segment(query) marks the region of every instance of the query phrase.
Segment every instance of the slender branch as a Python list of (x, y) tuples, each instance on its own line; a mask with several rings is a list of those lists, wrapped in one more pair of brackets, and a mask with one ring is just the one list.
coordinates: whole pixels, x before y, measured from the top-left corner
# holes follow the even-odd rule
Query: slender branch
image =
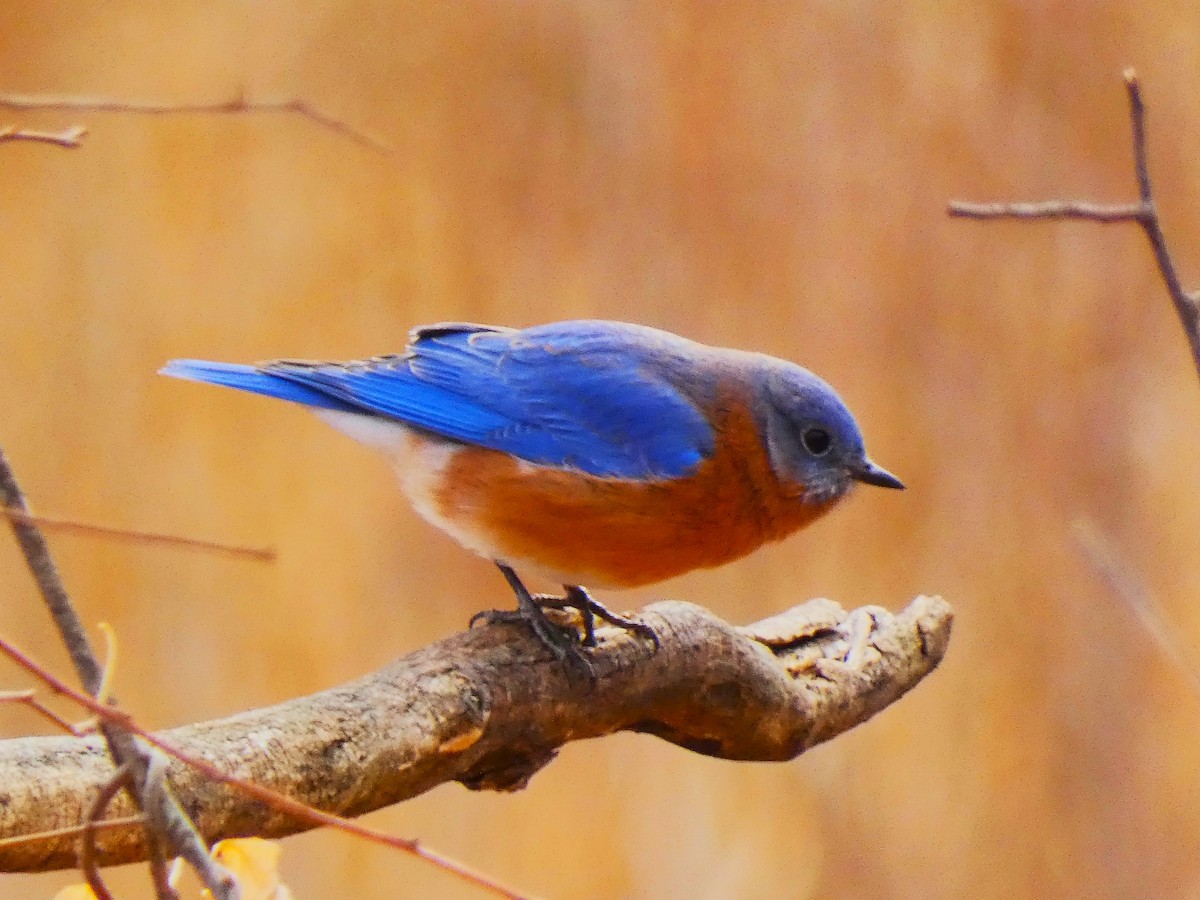
[(1080, 519), (1073, 523), (1074, 534), (1084, 558), (1117, 599), (1130, 610), (1164, 655), (1184, 677), (1193, 691), (1200, 695), (1200, 657), (1179, 631), (1170, 621), (1170, 617), (1134, 570), (1121, 556), (1112, 542), (1090, 519)]
[(269, 547), (253, 547), (165, 533), (135, 530), (65, 518), (33, 514), (16, 510), (0, 508), (0, 514), (10, 519), (38, 525), (43, 529), (126, 540), (137, 543), (164, 545), (273, 562), (277, 555), (274, 549)]
[[(18, 516), (9, 516), (10, 525), (68, 652), (77, 673), (86, 691), (95, 697), (101, 686), (104, 672), (85, 629), (70, 599), (43, 536), (36, 525)], [(19, 514), (29, 514), (29, 508), (4, 451), (0, 448), (0, 504)]]
[(108, 782), (103, 785), (89, 808), (81, 837), (79, 855), (79, 864), (87, 883), (98, 900), (113, 900), (112, 894), (108, 889), (101, 875), (96, 853), (96, 823), (103, 818), (105, 811), (116, 795), (129, 784), (130, 772), (128, 764), (123, 764), (113, 772)]
[(82, 126), (71, 126), (59, 132), (51, 132), (27, 129), (20, 129), (10, 126), (0, 127), (0, 143), (12, 141), (24, 141), (45, 143), (71, 149), (81, 146), (83, 137), (87, 135), (87, 129)]
[[(224, 784), (280, 813), (294, 816), (311, 827), (328, 826), (375, 843), (412, 854), (492, 893), (514, 900), (524, 900), (523, 896), (493, 879), (413, 840), (395, 837), (298, 801), (272, 790), (231, 775), (199, 756), (195, 755), (140, 727), (126, 714), (70, 687), (1, 637), (0, 651), (56, 693), (69, 698), (95, 713), (99, 718), (136, 734), (146, 741), (208, 779), (213, 784)], [(44, 831), (18, 838), (0, 838), (0, 856), (5, 848), (26, 847), (44, 838), (52, 839), (66, 833), (74, 833), (76, 829), (69, 827)], [(213, 843), (234, 834), (213, 838)]]
[[(72, 825), (46, 832), (0, 838), (0, 848), (7, 847), (16, 847), (27, 843), (48, 840), (55, 840), (61, 837), (79, 837), (88, 826), (86, 822), (82, 824)], [(90, 826), (94, 831), (128, 828), (139, 828), (144, 826), (145, 822), (144, 816), (138, 815), (112, 818), (91, 822)]]
[(1053, 200), (1041, 202), (1012, 202), (974, 203), (952, 200), (948, 205), (949, 213), (955, 217), (977, 219), (1080, 219), (1104, 224), (1115, 223), (1140, 222), (1147, 216), (1148, 210), (1142, 203), (1109, 205), (1080, 201)]
[[(167, 847), (185, 847), (198, 837), (195, 827), (187, 815), (176, 815), (174, 800), (170, 793), (166, 779), (167, 761), (161, 752), (152, 752), (145, 781), (141, 788), (140, 804), (150, 825), (146, 834), (161, 839)], [(231, 872), (215, 860), (207, 851), (200, 862), (188, 861), (215, 898), (237, 899), (240, 895), (238, 882)], [(172, 882), (170, 865), (152, 869), (156, 889), (160, 896), (177, 900), (178, 894)]]
[[(67, 592), (44, 537), (36, 524), (9, 516), (9, 523), (50, 612), (82, 684), (99, 708), (108, 709), (108, 698), (103, 696), (105, 674), (85, 629)], [(162, 809), (146, 810), (149, 824), (169, 823), (173, 849), (202, 874), (212, 870), (208, 849), (169, 790), (165, 789), (153, 796)], [(126, 791), (136, 804), (144, 797), (151, 760), (151, 752), (138, 743), (128, 729), (108, 719), (101, 718), (100, 729), (114, 765), (128, 767), (131, 785)], [(0, 505), (21, 513), (30, 513), (27, 502), (4, 452), (0, 448)], [(155, 835), (149, 833), (150, 864), (157, 883), (166, 867), (166, 857)], [(231, 888), (226, 878), (206, 883), (216, 900), (234, 900), (238, 893), (235, 882)]]
[(1150, 179), (1145, 122), (1145, 107), (1136, 73), (1132, 68), (1124, 70), (1124, 78), (1130, 110), (1135, 180), (1138, 187), (1139, 203), (1108, 205), (1077, 201), (1056, 200), (1034, 203), (972, 203), (953, 201), (947, 207), (951, 216), (976, 219), (1080, 219), (1102, 223), (1135, 222), (1141, 227), (1151, 247), (1161, 276), (1166, 286), (1187, 339), (1196, 373), (1200, 378), (1200, 309), (1195, 298), (1183, 288), (1161, 226)]
[(186, 103), (173, 103), (146, 101), (132, 101), (92, 97), (17, 95), (0, 95), (0, 108), (21, 111), (85, 111), (140, 114), (145, 115), (183, 115), (274, 114), (295, 115), (307, 119), (336, 134), (379, 153), (392, 154), (392, 149), (374, 137), (325, 112), (307, 101), (297, 98), (283, 100), (251, 101), (243, 97), (222, 101)]
[[(144, 737), (186, 763), (172, 762), (170, 776), (208, 840), (250, 833), (273, 838), (325, 824), (362, 829), (343, 820), (410, 798), (448, 780), (476, 789), (520, 789), (566, 742), (627, 730), (651, 734), (703, 754), (732, 759), (785, 761), (867, 719), (909, 690), (941, 661), (950, 635), (951, 611), (941, 599), (921, 597), (896, 616), (876, 608), (847, 613), (829, 601), (815, 601), (746, 628), (735, 628), (695, 605), (678, 602), (655, 603), (642, 614), (660, 637), (661, 647), (616, 628), (598, 628), (599, 646), (590, 652), (598, 681), (576, 678), (522, 627), (497, 623), (448, 637), (351, 684), (269, 708)], [(82, 802), (106, 777), (102, 750), (94, 738), (40, 737), (0, 743), (0, 776), (8, 801), (0, 806), (0, 835), (47, 830), (81, 818)], [(69, 847), (51, 841), (0, 847), (0, 872), (70, 866)], [(139, 833), (110, 831), (98, 849), (110, 865), (144, 858), (145, 846)], [(82, 694), (74, 699), (101, 715), (104, 707)], [(129, 812), (126, 798), (117, 798), (113, 815)], [(296, 805), (308, 804), (326, 812), (305, 812)]]
[(1138, 80), (1133, 69), (1127, 69), (1124, 75), (1131, 111), (1135, 167), (1141, 200), (1151, 212), (1140, 223), (1152, 247), (1158, 267), (1167, 287), (1188, 340), (1198, 377), (1200, 377), (1200, 313), (1195, 302), (1183, 288), (1161, 228), (1150, 179), (1145, 128), (1145, 109)]
[(61, 716), (39, 701), (34, 690), (29, 689), (20, 691), (0, 691), (0, 704), (18, 704), (27, 706), (37, 714), (47, 719), (60, 729), (75, 736), (80, 736), (94, 731), (94, 719), (90, 720), (92, 727), (78, 726)]

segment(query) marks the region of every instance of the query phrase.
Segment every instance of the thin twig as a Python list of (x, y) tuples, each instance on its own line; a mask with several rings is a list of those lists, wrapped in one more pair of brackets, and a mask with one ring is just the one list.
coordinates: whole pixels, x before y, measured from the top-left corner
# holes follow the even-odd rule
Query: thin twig
[(275, 561), (276, 551), (269, 547), (252, 547), (164, 533), (135, 530), (65, 518), (36, 515), (11, 509), (0, 509), (0, 515), (5, 515), (12, 519), (38, 525), (44, 529), (56, 530), (103, 537), (128, 540), (138, 543), (157, 544), (250, 558), (265, 561)]
[(392, 154), (392, 149), (374, 137), (327, 113), (303, 99), (252, 101), (240, 97), (225, 101), (184, 103), (171, 103), (147, 101), (127, 101), (103, 98), (58, 96), (0, 95), (0, 108), (13, 110), (86, 111), (143, 114), (147, 115), (224, 114), (252, 113), (298, 115), (358, 144), (384, 154)]
[(25, 141), (46, 143), (70, 149), (79, 147), (88, 130), (82, 126), (71, 126), (59, 132), (51, 132), (27, 129), (20, 129), (10, 126), (0, 127), (0, 143), (11, 141)]
[[(154, 888), (156, 900), (182, 900), (172, 880), (172, 874), (175, 868), (174, 861), (170, 855), (170, 849), (162, 835), (152, 826), (149, 816), (145, 816), (147, 825), (144, 831), (149, 849), (148, 860), (152, 884)], [(238, 900), (239, 893), (230, 894), (225, 889), (222, 881), (222, 887), (217, 891), (210, 892), (216, 898)]]
[(1182, 639), (1179, 630), (1170, 623), (1169, 616), (1130, 565), (1123, 560), (1113, 544), (1094, 523), (1086, 519), (1080, 519), (1073, 523), (1074, 534), (1084, 557), (1114, 595), (1132, 612), (1163, 654), (1177, 669), (1196, 693), (1200, 695), (1200, 661), (1195, 650)]
[(1141, 200), (1150, 212), (1140, 222), (1153, 250), (1158, 267), (1167, 287), (1188, 340), (1197, 373), (1200, 377), (1200, 313), (1195, 302), (1183, 288), (1161, 228), (1150, 180), (1145, 129), (1145, 110), (1137, 77), (1133, 69), (1126, 69), (1124, 75), (1131, 111), (1135, 165)]
[(6, 639), (0, 637), (0, 652), (44, 684), (52, 692), (68, 698), (90, 711), (107, 723), (118, 726), (132, 733), (215, 782), (224, 784), (277, 810), (319, 827), (327, 826), (369, 841), (406, 852), (432, 863), (446, 871), (493, 894), (514, 900), (523, 900), (526, 896), (451, 858), (421, 845), (415, 840), (396, 837), (364, 826), (354, 821), (315, 808), (267, 788), (240, 779), (221, 770), (202, 758), (192, 755), (139, 726), (126, 712), (98, 702), (94, 698), (71, 687), (51, 673)]
[[(42, 534), (35, 524), (10, 516), (10, 525), (46, 603), (85, 690), (94, 696), (99, 689), (103, 679), (103, 671), (85, 628), (70, 599)], [(0, 504), (19, 513), (29, 513), (28, 505), (4, 453), (0, 448)]]
[[(80, 679), (96, 708), (111, 710), (106, 698), (99, 699), (104, 683), (104, 670), (61, 579), (44, 537), (36, 524), (10, 517), (9, 523), (63, 640)], [(127, 792), (140, 807), (152, 753), (137, 743), (129, 729), (102, 715), (100, 729), (115, 765), (128, 765), (133, 787)], [(167, 791), (162, 791), (162, 810), (143, 810), (154, 823), (169, 820), (178, 825), (169, 831), (174, 850), (202, 874), (208, 867), (208, 848), (174, 797)], [(4, 452), (0, 448), (0, 506), (28, 514), (28, 505)], [(156, 882), (167, 867), (166, 854), (153, 828), (148, 828), (146, 837), (151, 848), (150, 863)], [(222, 881), (205, 884), (219, 900), (236, 896), (236, 889), (231, 893)]]
[(29, 689), (21, 691), (0, 691), (0, 704), (9, 703), (25, 705), (63, 730), (77, 737), (94, 731), (95, 718), (90, 720), (90, 725), (80, 726), (70, 722), (40, 702), (36, 697), (35, 691)]
[(1102, 223), (1135, 222), (1140, 226), (1151, 246), (1161, 276), (1167, 288), (1188, 341), (1194, 367), (1200, 378), (1200, 310), (1195, 299), (1186, 292), (1181, 283), (1163, 233), (1153, 194), (1149, 170), (1145, 121), (1145, 108), (1136, 72), (1132, 68), (1124, 70), (1124, 78), (1130, 110), (1135, 178), (1138, 186), (1139, 203), (1111, 205), (1057, 200), (1035, 203), (968, 203), (955, 200), (948, 205), (949, 215), (977, 219), (1080, 219)]
[[(56, 829), (28, 834), (18, 835), (0, 838), (0, 849), (15, 847), (25, 844), (33, 843), (81, 834), (87, 826), (83, 824), (79, 824)], [(123, 828), (144, 827), (145, 823), (145, 817), (138, 815), (99, 820), (92, 823), (93, 829), (98, 832)]]
[[(166, 779), (167, 757), (161, 752), (151, 752), (151, 759), (142, 793), (142, 806), (156, 833), (163, 836), (171, 846), (184, 846), (195, 832), (192, 823), (187, 818), (170, 814), (171, 807), (169, 789)], [(239, 896), (238, 882), (229, 870), (218, 862), (208, 853), (201, 864), (191, 863), (204, 883), (208, 886), (214, 898), (230, 898), (234, 900)], [(170, 882), (169, 873), (163, 872), (160, 889), (176, 894)], [(212, 889), (213, 883), (222, 886), (220, 891)]]
[(951, 201), (948, 205), (948, 212), (955, 217), (978, 219), (1079, 219), (1105, 224), (1116, 223), (1139, 222), (1148, 214), (1143, 204), (1124, 204), (1110, 205), (1079, 201), (1068, 201), (1054, 200), (1041, 202), (1013, 202), (975, 203), (960, 201)]
[(81, 837), (79, 855), (81, 869), (89, 886), (98, 900), (114, 900), (100, 873), (95, 842), (96, 834), (96, 823), (103, 818), (105, 811), (117, 793), (128, 786), (130, 778), (130, 766), (123, 764), (114, 771), (112, 776), (101, 788), (87, 813)]

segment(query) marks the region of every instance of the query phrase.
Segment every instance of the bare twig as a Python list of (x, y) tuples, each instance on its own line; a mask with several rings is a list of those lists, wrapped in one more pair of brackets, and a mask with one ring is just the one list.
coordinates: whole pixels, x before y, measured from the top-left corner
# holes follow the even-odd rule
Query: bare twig
[(178, 535), (121, 528), (71, 519), (32, 514), (11, 509), (0, 509), (0, 514), (12, 519), (34, 524), (46, 529), (125, 540), (145, 544), (158, 544), (273, 562), (276, 558), (275, 549), (268, 547), (252, 547)]
[(949, 204), (948, 211), (951, 216), (979, 219), (1081, 219), (1103, 223), (1136, 222), (1142, 229), (1151, 246), (1158, 268), (1167, 288), (1188, 341), (1194, 367), (1200, 378), (1200, 310), (1195, 299), (1184, 290), (1166, 243), (1155, 203), (1149, 171), (1145, 124), (1145, 109), (1137, 76), (1133, 69), (1125, 69), (1124, 76), (1130, 110), (1135, 175), (1138, 187), (1139, 202), (1135, 204), (1108, 205), (1082, 202), (1057, 200), (1038, 203), (970, 203), (955, 201)]
[(86, 111), (141, 114), (146, 115), (277, 114), (296, 115), (309, 120), (332, 132), (379, 153), (392, 154), (391, 148), (372, 136), (327, 113), (303, 99), (252, 101), (240, 97), (224, 101), (187, 103), (128, 101), (105, 98), (60, 96), (0, 95), (0, 108), (22, 111)]
[[(279, 812), (307, 823), (311, 827), (332, 827), (360, 838), (412, 854), (494, 894), (515, 900), (523, 900), (523, 895), (449, 857), (421, 845), (415, 840), (396, 837), (370, 828), (353, 821), (318, 809), (272, 790), (231, 775), (199, 756), (190, 753), (157, 735), (141, 728), (127, 713), (98, 702), (92, 697), (73, 689), (5, 639), (0, 638), (0, 650), (18, 665), (40, 680), (53, 692), (66, 697), (91, 711), (101, 719), (138, 735), (164, 753), (178, 760), (201, 774), (213, 784), (225, 784)], [(9, 842), (0, 839), (0, 857)], [(41, 832), (45, 835), (58, 836), (57, 831)]]
[[(44, 537), (36, 524), (10, 517), (9, 522), (86, 692), (91, 695), (96, 707), (108, 709), (108, 701), (103, 695), (105, 675), (90, 640), (61, 579)], [(151, 752), (139, 744), (128, 729), (102, 716), (100, 728), (114, 765), (129, 767), (132, 788), (127, 792), (139, 804), (144, 792), (151, 760)], [(160, 795), (162, 810), (144, 810), (152, 822), (170, 821), (174, 825), (168, 833), (174, 842), (173, 849), (201, 873), (211, 869), (207, 847), (173, 796), (165, 789)], [(21, 513), (30, 511), (4, 451), (0, 448), (0, 505)], [(157, 882), (168, 864), (157, 835), (148, 832), (151, 868)], [(238, 894), (236, 883), (231, 891), (225, 879), (206, 884), (217, 900), (234, 900)]]
[(1141, 222), (1147, 215), (1147, 208), (1141, 204), (1120, 204), (1110, 205), (1079, 201), (1054, 200), (1041, 202), (1015, 202), (973, 203), (953, 201), (947, 206), (951, 215), (962, 218), (985, 219), (1077, 219), (1098, 222), (1103, 224), (1116, 223)]
[[(39, 833), (16, 835), (0, 839), (0, 853), (4, 852), (5, 848), (16, 848), (32, 842), (58, 841), (60, 838), (80, 836), (88, 825), (84, 824), (76, 824)], [(92, 822), (91, 827), (96, 832), (127, 828), (142, 828), (146, 822), (144, 816), (138, 815), (118, 817)]]
[(40, 702), (36, 697), (35, 691), (31, 689), (19, 691), (0, 691), (0, 704), (7, 703), (25, 705), (41, 716), (47, 719), (60, 729), (77, 737), (94, 731), (95, 719), (89, 720), (89, 724), (81, 726), (70, 722)]
[[(161, 752), (151, 752), (145, 781), (141, 788), (141, 806), (151, 827), (146, 833), (161, 838), (166, 846), (186, 846), (198, 833), (188, 817), (174, 814), (174, 804), (166, 779), (166, 759)], [(191, 863), (203, 883), (208, 886), (214, 897), (236, 898), (240, 896), (238, 883), (231, 872), (206, 853), (202, 863)], [(178, 898), (171, 875), (171, 867), (165, 865), (153, 871), (156, 890), (162, 897)], [(219, 891), (212, 888), (213, 884), (221, 886)]]
[[(171, 857), (170, 848), (164, 838), (151, 824), (149, 816), (144, 816), (147, 827), (142, 830), (149, 846), (148, 861), (151, 878), (157, 900), (180, 900), (179, 894), (175, 889), (172, 878), (174, 863)], [(226, 879), (220, 879), (217, 890), (209, 889), (213, 898), (226, 898), (226, 900), (240, 900), (240, 892), (235, 881), (231, 892)]]
[(71, 126), (59, 132), (51, 132), (27, 129), (20, 129), (10, 126), (2, 126), (0, 130), (0, 143), (11, 141), (25, 141), (46, 143), (70, 149), (79, 147), (88, 130), (82, 126)]
[[(4, 847), (18, 847), (31, 841), (55, 841), (61, 838), (76, 838), (87, 827), (86, 823), (67, 826), (33, 834), (15, 834), (9, 838), (0, 838), (0, 852), (4, 852)], [(145, 816), (120, 816), (91, 823), (91, 829), (98, 831), (116, 828), (139, 828), (145, 825)]]
[(1145, 631), (1149, 633), (1165, 657), (1175, 666), (1195, 692), (1200, 694), (1200, 661), (1194, 648), (1181, 639), (1178, 629), (1172, 625), (1165, 610), (1128, 563), (1124, 561), (1112, 543), (1092, 521), (1081, 519), (1073, 523), (1074, 533), (1084, 557), (1112, 592), (1135, 616)]
[[(100, 689), (103, 678), (103, 670), (82, 622), (76, 612), (62, 581), (44, 538), (35, 524), (15, 516), (10, 518), (10, 524), (32, 574), (47, 605), (85, 690), (94, 697)], [(29, 513), (28, 506), (4, 452), (0, 448), (0, 504), (19, 513)]]
[(117, 793), (128, 786), (130, 778), (130, 770), (128, 764), (122, 764), (113, 773), (107, 783), (102, 786), (88, 811), (81, 837), (79, 855), (79, 863), (88, 884), (98, 900), (114, 900), (101, 875), (96, 852), (96, 823), (103, 818), (105, 811)]

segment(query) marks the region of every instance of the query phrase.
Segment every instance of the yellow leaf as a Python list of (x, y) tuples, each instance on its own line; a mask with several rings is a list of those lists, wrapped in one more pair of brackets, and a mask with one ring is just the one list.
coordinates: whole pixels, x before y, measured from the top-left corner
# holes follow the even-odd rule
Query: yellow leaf
[[(223, 840), (214, 845), (211, 854), (213, 859), (229, 869), (238, 879), (242, 892), (242, 900), (293, 900), (289, 889), (280, 882), (278, 867), (282, 849), (278, 843), (258, 838)], [(206, 890), (201, 895), (208, 900), (212, 895)]]

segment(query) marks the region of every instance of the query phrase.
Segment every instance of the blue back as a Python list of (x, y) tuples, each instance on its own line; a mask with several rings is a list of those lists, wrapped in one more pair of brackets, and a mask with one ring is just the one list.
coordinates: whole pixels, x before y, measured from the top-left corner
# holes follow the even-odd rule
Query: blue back
[(224, 385), (317, 407), (391, 418), (453, 440), (501, 451), (532, 463), (575, 469), (597, 476), (636, 478), (670, 478), (685, 475), (714, 450), (714, 435), (704, 416), (675, 385), (676, 378), (686, 377), (689, 358), (698, 365), (700, 346), (652, 328), (605, 321), (575, 321), (549, 324), (520, 331), (479, 325), (441, 325), (415, 330), (406, 354), (344, 364), (279, 361), (254, 367), (186, 360), (173, 361), (163, 374)]

